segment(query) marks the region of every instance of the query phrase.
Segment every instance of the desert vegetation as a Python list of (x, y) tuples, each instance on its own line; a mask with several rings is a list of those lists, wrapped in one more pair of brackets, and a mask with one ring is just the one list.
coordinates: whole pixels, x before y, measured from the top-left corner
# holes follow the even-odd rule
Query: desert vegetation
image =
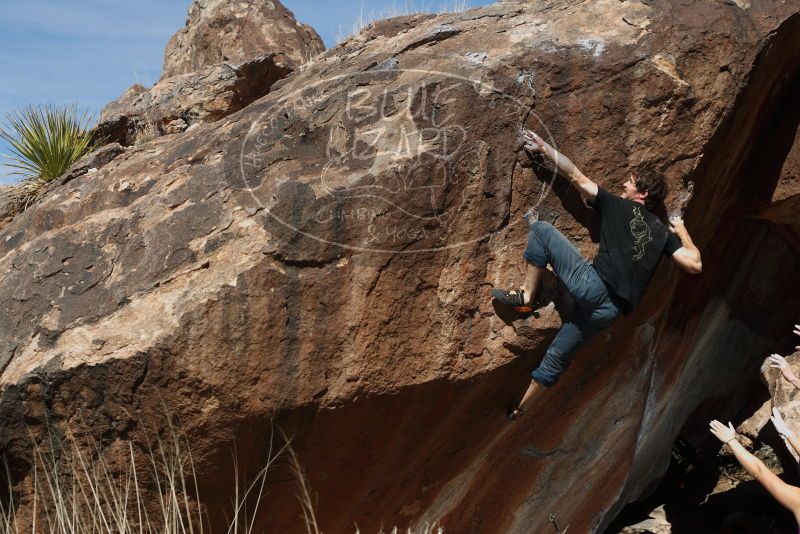
[(14, 198), (23, 210), (33, 201), (46, 185), (65, 173), (73, 164), (100, 144), (93, 137), (90, 131), (95, 119), (86, 111), (81, 111), (75, 106), (46, 105), (30, 105), (20, 110), (7, 113), (5, 124), (0, 125), (0, 138), (8, 145), (10, 154), (2, 154), (5, 160), (4, 164), (12, 170), (9, 174), (18, 176), (21, 180), (3, 194)]
[[(11, 482), (12, 476), (6, 465), (6, 498), (0, 501), (0, 534), (44, 533), (52, 534), (203, 534), (209, 531), (202, 509), (197, 475), (188, 440), (173, 422), (168, 421), (169, 434), (165, 439), (155, 438), (145, 444), (146, 462), (137, 462), (137, 450), (142, 448), (131, 441), (119, 442), (117, 447), (102, 452), (98, 443), (70, 431), (61, 439), (56, 438), (56, 432), (50, 431), (42, 444), (33, 445), (31, 473), (23, 483), (28, 491), (20, 492)], [(265, 490), (269, 473), (278, 461), (286, 461), (297, 485), (298, 521), (307, 534), (322, 534), (315, 514), (313, 492), (289, 437), (279, 429), (270, 433), (267, 450), (261, 469), (245, 483), (240, 478), (238, 466), (234, 468), (230, 518), (226, 534), (251, 534), (257, 532), (255, 521), (260, 507), (268, 505)], [(434, 523), (418, 530), (418, 534), (442, 534), (445, 530)], [(147, 495), (157, 494), (157, 502), (147, 502)], [(388, 534), (400, 534), (400, 530), (395, 526)], [(27, 494), (23, 503), (20, 499), (20, 493)], [(354, 533), (361, 534), (356, 524)], [(416, 534), (409, 528), (406, 534)]]
[(358, 34), (365, 28), (376, 21), (401, 16), (426, 13), (440, 13), (465, 11), (471, 7), (470, 0), (452, 0), (442, 3), (438, 3), (438, 8), (434, 8), (430, 0), (396, 0), (388, 8), (378, 11), (365, 12), (363, 0), (360, 12), (349, 28), (339, 27), (336, 34), (336, 42), (340, 43), (352, 36)]
[(90, 131), (94, 118), (86, 111), (81, 111), (75, 106), (58, 106), (47, 104), (38, 106), (30, 105), (20, 110), (9, 112), (6, 118), (6, 124), (0, 126), (0, 137), (9, 145), (11, 153), (5, 156), (8, 161), (6, 165), (13, 169), (12, 174), (18, 175), (24, 180), (40, 183), (47, 183), (62, 175), (75, 162), (90, 151), (94, 145)]

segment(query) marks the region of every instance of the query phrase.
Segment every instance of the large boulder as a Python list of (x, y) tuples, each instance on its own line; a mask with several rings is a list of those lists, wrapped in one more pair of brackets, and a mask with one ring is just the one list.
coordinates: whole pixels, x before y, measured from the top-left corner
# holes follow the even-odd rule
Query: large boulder
[(168, 43), (164, 55), (164, 62), (161, 79), (199, 71), (208, 66), (225, 62), (238, 64), (262, 55), (273, 54), (278, 65), (294, 70), (325, 49), (322, 39), (313, 28), (297, 21), (292, 13), (277, 0), (254, 0), (231, 2), (223, 0), (194, 0), (189, 8), (186, 26), (175, 33)]
[[(270, 93), (230, 116), (126, 150), (96, 172), (75, 177), (4, 227), (0, 236), (0, 383), (0, 442), (19, 488), (31, 487), (30, 438), (77, 427), (106, 450), (141, 452), (156, 427), (165, 436), (164, 407), (184, 425), (192, 449), (201, 500), (216, 533), (230, 514), (234, 449), (243, 476), (255, 473), (266, 455), (271, 421), (286, 430), (308, 478), (321, 530), (377, 532), (383, 525), (415, 526), (438, 519), (449, 532), (599, 532), (626, 503), (648, 492), (664, 473), (676, 435), (707, 434), (707, 419), (731, 417), (773, 340), (799, 315), (798, 253), (776, 228), (785, 225), (752, 217), (769, 206), (800, 119), (795, 99), (800, 82), (800, 5), (779, 0), (710, 3), (706, 0), (634, 2), (557, 0), (545, 3), (514, 1), (428, 19), (410, 30), (346, 42), (275, 85)], [(490, 288), (520, 283), (527, 213), (551, 221), (588, 257), (596, 251), (597, 219), (565, 182), (519, 149), (518, 132), (523, 124), (540, 131), (603, 187), (617, 192), (629, 169), (648, 168), (664, 173), (672, 188), (667, 207), (681, 210), (704, 257), (704, 274), (693, 278), (664, 261), (638, 309), (580, 352), (558, 386), (544, 393), (520, 422), (508, 424), (503, 411), (522, 392), (569, 305), (559, 296), (529, 319), (498, 314), (490, 302)], [(293, 479), (277, 469), (255, 522), (256, 531), (280, 532), (301, 529)]]

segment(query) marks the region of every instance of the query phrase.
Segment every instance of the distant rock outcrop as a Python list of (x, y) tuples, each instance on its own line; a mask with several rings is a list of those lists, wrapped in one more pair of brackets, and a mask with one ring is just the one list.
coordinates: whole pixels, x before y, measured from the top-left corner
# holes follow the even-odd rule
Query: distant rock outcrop
[[(648, 492), (664, 473), (676, 435), (692, 439), (692, 423), (731, 416), (773, 341), (800, 315), (799, 254), (789, 239), (793, 226), (757, 216), (769, 209), (800, 120), (800, 5), (782, 0), (743, 2), (598, 0), (509, 1), (427, 19), (413, 27), (350, 39), (274, 85), (269, 94), (214, 122), (201, 122), (181, 136), (165, 136), (127, 149), (97, 171), (74, 177), (0, 230), (0, 443), (19, 489), (31, 488), (30, 438), (75, 427), (110, 451), (142, 454), (146, 428), (164, 430), (163, 406), (186, 427), (211, 532), (222, 532), (232, 493), (235, 448), (242, 481), (262, 467), (272, 421), (287, 431), (308, 478), (322, 531), (335, 533), (421, 525), (436, 519), (451, 533), (601, 532), (622, 506)], [(559, 295), (529, 318), (498, 314), (490, 299), (491, 287), (519, 284), (528, 213), (553, 222), (588, 257), (596, 251), (597, 219), (563, 179), (519, 149), (522, 125), (538, 130), (603, 187), (616, 193), (631, 168), (662, 171), (671, 186), (670, 209), (686, 206), (685, 221), (703, 255), (704, 273), (691, 278), (665, 260), (638, 308), (580, 352), (557, 387), (547, 391), (521, 420), (510, 425), (503, 411), (521, 393), (570, 304)], [(270, 479), (253, 530), (286, 533), (301, 528), (293, 480), (278, 469)]]
[(222, 63), (205, 67), (198, 72), (178, 75), (162, 80), (151, 88), (131, 97), (130, 91), (120, 100), (112, 102), (103, 109), (99, 124), (95, 131), (97, 136), (128, 146), (140, 142), (150, 140), (161, 135), (182, 132), (194, 123), (214, 121), (241, 109), (251, 102), (267, 93), (275, 82), (292, 72), (289, 68), (276, 64), (274, 55), (256, 57), (238, 65)]
[(324, 49), (323, 42), (313, 29), (296, 21), (291, 13), (277, 0), (265, 0), (242, 2), (225, 2), (217, 0), (195, 0), (190, 8), (186, 27), (178, 31), (170, 40), (165, 51), (164, 69), (160, 80), (151, 89), (136, 84), (102, 110), (99, 124), (95, 130), (96, 137), (128, 145), (149, 140), (161, 135), (181, 132), (197, 122), (217, 120), (240, 109), (269, 92), (273, 84), (297, 69)]
[(239, 64), (260, 56), (273, 54), (276, 64), (293, 71), (326, 48), (314, 29), (295, 20), (294, 15), (277, 0), (228, 1), (224, 0), (194, 0), (189, 9), (186, 26), (175, 33), (168, 43), (165, 52), (161, 79), (199, 71), (205, 67), (223, 62)]

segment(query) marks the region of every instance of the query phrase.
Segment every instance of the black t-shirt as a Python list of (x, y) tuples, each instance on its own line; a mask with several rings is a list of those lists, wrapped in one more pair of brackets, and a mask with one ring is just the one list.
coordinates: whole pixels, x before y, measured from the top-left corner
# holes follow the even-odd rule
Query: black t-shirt
[(662, 255), (670, 256), (682, 246), (679, 238), (642, 204), (613, 195), (600, 187), (593, 205), (600, 215), (601, 222), (599, 251), (592, 263), (601, 278), (615, 294), (611, 297), (620, 304), (622, 313), (627, 313), (638, 303), (658, 265)]

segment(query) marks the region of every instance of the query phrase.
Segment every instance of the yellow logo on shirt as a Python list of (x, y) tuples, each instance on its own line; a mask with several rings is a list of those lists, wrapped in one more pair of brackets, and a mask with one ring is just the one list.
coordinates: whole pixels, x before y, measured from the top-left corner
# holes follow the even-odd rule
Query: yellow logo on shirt
[(630, 228), (635, 241), (634, 247), (635, 249), (635, 253), (632, 259), (635, 261), (639, 261), (645, 254), (645, 245), (652, 241), (652, 236), (650, 228), (645, 221), (640, 211), (640, 207), (637, 206), (633, 208), (634, 217), (630, 222)]

